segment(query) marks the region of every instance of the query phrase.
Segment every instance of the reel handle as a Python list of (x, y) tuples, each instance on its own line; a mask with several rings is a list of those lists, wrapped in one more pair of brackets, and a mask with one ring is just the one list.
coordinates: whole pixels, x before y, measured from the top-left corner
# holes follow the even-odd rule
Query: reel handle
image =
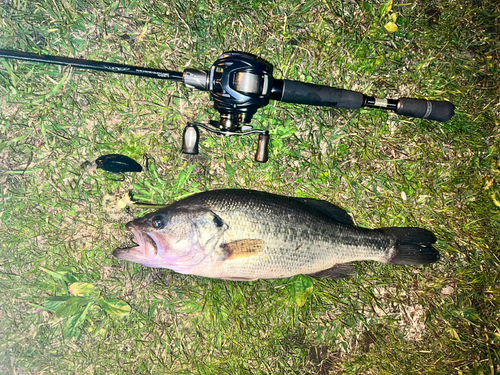
[(259, 134), (257, 150), (256, 151), (255, 157), (255, 161), (262, 163), (264, 163), (268, 161), (268, 146), (270, 137), (268, 131), (264, 132), (266, 133), (260, 134)]
[(182, 141), (182, 152), (185, 154), (195, 155), (199, 153), (199, 140), (200, 138), (199, 127), (216, 134), (228, 136), (243, 136), (253, 134), (259, 134), (258, 143), (255, 158), (256, 162), (264, 163), (268, 161), (268, 146), (270, 138), (269, 132), (266, 130), (246, 130), (238, 129), (238, 131), (218, 130), (216, 122), (211, 122), (213, 128), (201, 123), (189, 123), (184, 129)]
[(199, 140), (200, 136), (198, 127), (194, 124), (190, 123), (185, 128), (183, 134), (182, 153), (188, 154), (195, 155), (199, 153), (199, 147), (198, 149)]

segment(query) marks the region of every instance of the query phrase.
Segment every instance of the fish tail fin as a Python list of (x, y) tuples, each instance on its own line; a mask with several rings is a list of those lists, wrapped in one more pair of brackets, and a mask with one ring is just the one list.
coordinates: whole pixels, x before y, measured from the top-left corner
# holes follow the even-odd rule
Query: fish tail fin
[(421, 265), (433, 263), (439, 261), (439, 253), (432, 245), (437, 242), (434, 234), (426, 229), (418, 228), (394, 227), (386, 227), (386, 228), (377, 229), (393, 239), (393, 243), (390, 249), (386, 263), (397, 265)]

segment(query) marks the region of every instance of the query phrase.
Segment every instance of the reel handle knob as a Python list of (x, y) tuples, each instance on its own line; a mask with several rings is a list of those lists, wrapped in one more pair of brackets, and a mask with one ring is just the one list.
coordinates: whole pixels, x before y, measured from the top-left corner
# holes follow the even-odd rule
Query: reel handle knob
[(193, 124), (188, 124), (184, 130), (183, 137), (182, 152), (186, 154), (198, 154), (199, 152), (198, 146), (199, 138), (199, 131), (197, 126)]
[(265, 133), (259, 134), (257, 150), (255, 156), (255, 161), (262, 163), (264, 163), (268, 161), (268, 147), (269, 139), (270, 137), (268, 132), (266, 131)]

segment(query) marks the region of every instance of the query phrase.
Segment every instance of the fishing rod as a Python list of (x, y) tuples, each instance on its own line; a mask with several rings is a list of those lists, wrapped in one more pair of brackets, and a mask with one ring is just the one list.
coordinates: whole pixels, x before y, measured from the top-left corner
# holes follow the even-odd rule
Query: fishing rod
[(202, 70), (189, 68), (180, 72), (89, 60), (37, 54), (0, 49), (0, 58), (5, 58), (33, 62), (44, 63), (123, 74), (181, 82), (186, 87), (210, 92), (214, 107), (220, 114), (220, 121), (210, 121), (209, 124), (190, 123), (184, 128), (182, 152), (188, 154), (197, 154), (201, 128), (216, 134), (230, 136), (259, 135), (255, 161), (266, 162), (268, 157), (269, 132), (265, 130), (255, 129), (250, 125), (253, 116), (259, 108), (266, 106), (272, 100), (305, 105), (355, 109), (366, 107), (390, 110), (400, 115), (444, 122), (448, 121), (454, 114), (454, 106), (451, 102), (409, 98), (389, 99), (380, 99), (354, 91), (284, 79), (273, 79), (273, 66), (266, 61), (252, 54), (236, 52), (225, 52), (215, 62), (209, 70)]

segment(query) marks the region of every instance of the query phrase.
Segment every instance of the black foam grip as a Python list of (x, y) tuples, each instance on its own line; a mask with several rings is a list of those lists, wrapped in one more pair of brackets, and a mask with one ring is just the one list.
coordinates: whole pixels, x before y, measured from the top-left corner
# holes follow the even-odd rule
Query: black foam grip
[(430, 101), (422, 99), (400, 98), (398, 101), (397, 109), (394, 111), (398, 114), (418, 118), (423, 118), (443, 122), (449, 121), (454, 114), (454, 106), (451, 102), (445, 101)]
[(281, 101), (291, 103), (319, 106), (335, 107), (340, 108), (362, 108), (364, 100), (364, 95), (358, 92), (335, 88), (327, 86), (318, 85), (296, 81), (283, 80), (283, 88)]

